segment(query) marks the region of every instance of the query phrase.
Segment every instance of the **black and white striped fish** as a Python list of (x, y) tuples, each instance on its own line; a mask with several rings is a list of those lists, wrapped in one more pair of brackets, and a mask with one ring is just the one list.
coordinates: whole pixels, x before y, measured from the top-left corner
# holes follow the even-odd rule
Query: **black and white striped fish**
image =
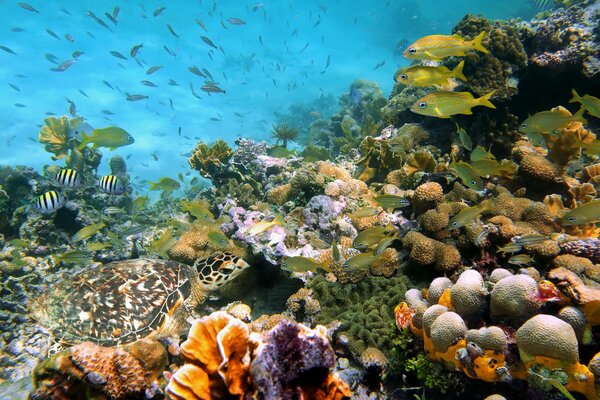
[(79, 188), (82, 184), (82, 179), (80, 174), (76, 170), (65, 168), (67, 169), (62, 169), (56, 174), (55, 179), (57, 182), (63, 186), (68, 187)]
[(126, 189), (122, 182), (116, 176), (112, 175), (108, 175), (100, 178), (98, 182), (99, 186), (103, 191), (107, 193), (116, 195), (124, 193)]
[(44, 193), (38, 197), (35, 204), (38, 209), (43, 213), (50, 213), (55, 211), (59, 209), (64, 205), (66, 201), (64, 197), (58, 192), (53, 190)]

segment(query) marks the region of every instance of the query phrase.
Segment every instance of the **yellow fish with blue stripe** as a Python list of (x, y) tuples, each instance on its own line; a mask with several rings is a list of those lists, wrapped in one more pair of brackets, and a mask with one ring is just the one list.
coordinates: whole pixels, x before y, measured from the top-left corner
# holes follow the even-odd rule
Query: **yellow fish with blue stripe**
[(486, 33), (484, 30), (471, 41), (465, 40), (460, 36), (456, 34), (450, 35), (429, 35), (421, 38), (413, 43), (404, 51), (403, 56), (409, 59), (416, 60), (440, 60), (447, 57), (454, 56), (464, 56), (468, 51), (475, 50), (488, 54), (490, 52), (482, 45), (482, 41)]
[(453, 70), (449, 70), (446, 66), (432, 66), (418, 65), (409, 67), (401, 70), (396, 77), (397, 82), (413, 86), (422, 87), (434, 85), (446, 85), (450, 79), (457, 78), (463, 81), (467, 81), (467, 79), (463, 73), (464, 61), (461, 61)]
[(438, 91), (424, 96), (415, 102), (411, 107), (411, 111), (418, 114), (440, 118), (448, 118), (453, 115), (459, 114), (472, 115), (472, 108), (478, 106), (483, 106), (494, 109), (497, 107), (489, 100), (495, 91), (493, 91), (481, 97), (476, 98), (469, 92)]

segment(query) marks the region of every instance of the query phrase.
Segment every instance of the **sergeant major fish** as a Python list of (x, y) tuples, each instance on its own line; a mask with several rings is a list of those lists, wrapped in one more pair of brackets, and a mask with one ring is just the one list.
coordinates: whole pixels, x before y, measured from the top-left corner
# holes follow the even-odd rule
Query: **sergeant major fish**
[(44, 193), (38, 197), (35, 204), (36, 204), (37, 209), (44, 213), (48, 213), (56, 211), (62, 207), (66, 202), (65, 198), (58, 192), (53, 190)]
[(68, 187), (77, 188), (81, 186), (82, 182), (81, 175), (76, 171), (72, 169), (65, 168), (56, 173), (55, 178), (56, 181), (63, 186)]
[(127, 190), (123, 184), (120, 179), (113, 175), (108, 175), (100, 178), (98, 182), (99, 187), (105, 192), (109, 194), (116, 195), (122, 194)]

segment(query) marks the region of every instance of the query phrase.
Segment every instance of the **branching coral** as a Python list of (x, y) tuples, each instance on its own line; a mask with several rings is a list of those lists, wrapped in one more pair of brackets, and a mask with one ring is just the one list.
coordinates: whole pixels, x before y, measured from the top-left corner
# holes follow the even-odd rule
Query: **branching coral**
[(224, 140), (220, 139), (210, 146), (201, 140), (191, 153), (191, 155), (188, 161), (192, 168), (199, 171), (201, 175), (207, 178), (212, 179), (219, 169), (224, 167), (232, 156), (233, 152), (227, 143)]

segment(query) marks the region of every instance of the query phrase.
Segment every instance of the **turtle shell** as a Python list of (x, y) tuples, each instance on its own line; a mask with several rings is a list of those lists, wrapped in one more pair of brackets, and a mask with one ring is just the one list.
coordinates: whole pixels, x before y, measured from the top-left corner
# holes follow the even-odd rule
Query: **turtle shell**
[(67, 343), (75, 343), (87, 341), (109, 346), (131, 342), (162, 330), (170, 315), (189, 297), (194, 283), (190, 278), (197, 274), (193, 268), (176, 262), (162, 260), (136, 259), (112, 262), (102, 266), (88, 269), (52, 287), (32, 304), (31, 311), (40, 324), (46, 327), (61, 341)]

